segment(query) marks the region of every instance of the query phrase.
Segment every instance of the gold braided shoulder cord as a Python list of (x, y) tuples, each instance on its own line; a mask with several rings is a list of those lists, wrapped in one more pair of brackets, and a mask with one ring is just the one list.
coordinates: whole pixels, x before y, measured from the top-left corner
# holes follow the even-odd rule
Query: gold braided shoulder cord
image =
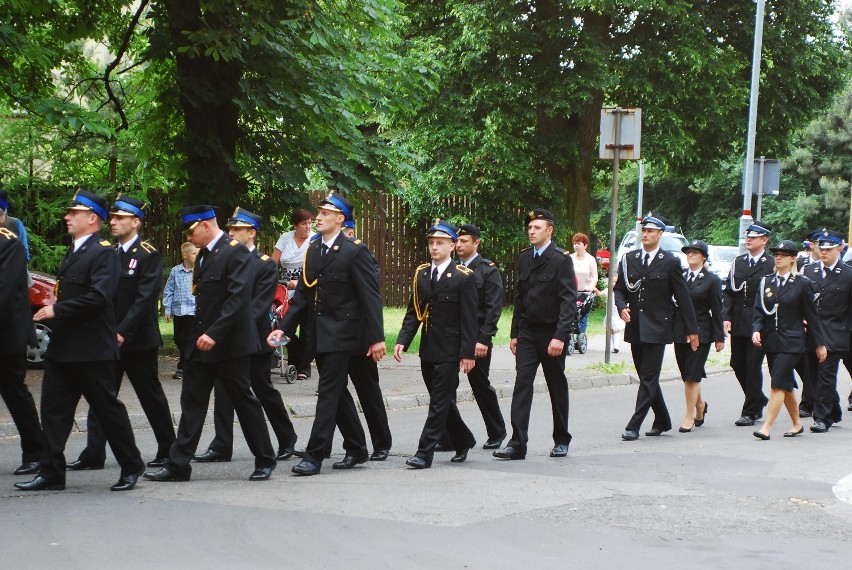
[(421, 265), (415, 270), (413, 278), (413, 303), (416, 317), (421, 324), (429, 318), (429, 304), (427, 303), (421, 312), (418, 290), (417, 279), (419, 272), (423, 265)]
[(306, 287), (311, 288), (315, 287), (317, 283), (317, 279), (315, 279), (309, 283), (306, 276), (307, 272), (307, 260), (308, 252), (310, 248), (310, 244), (309, 246), (305, 251), (303, 262), (302, 273), (302, 280)]

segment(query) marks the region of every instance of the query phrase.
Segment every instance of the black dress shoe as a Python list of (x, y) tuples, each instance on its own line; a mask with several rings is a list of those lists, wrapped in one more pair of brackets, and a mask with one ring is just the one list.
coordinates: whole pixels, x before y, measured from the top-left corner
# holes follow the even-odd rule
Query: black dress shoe
[(439, 442), (435, 446), (434, 451), (437, 452), (446, 452), (455, 451), (455, 449), (451, 446), (445, 445)]
[(671, 428), (665, 428), (652, 427), (651, 429), (645, 432), (645, 436), (654, 437), (661, 436), (664, 432), (670, 431)]
[(705, 423), (706, 415), (708, 412), (709, 406), (707, 402), (705, 400), (704, 405), (705, 403), (703, 415), (704, 416), (701, 420), (695, 419), (694, 420), (694, 427), (700, 427)]
[(802, 426), (798, 431), (792, 432), (785, 432), (782, 436), (788, 438), (792, 437), (795, 437), (803, 434), (804, 430), (804, 426)]
[(374, 450), (370, 457), (370, 461), (384, 461), (388, 458), (389, 454), (389, 450)]
[(14, 475), (18, 475), (35, 474), (39, 472), (40, 466), (40, 462), (28, 462), (21, 465), (14, 471)]
[(332, 468), (337, 470), (354, 468), (356, 465), (365, 463), (369, 461), (369, 456), (366, 452), (362, 455), (351, 455), (347, 453), (342, 460), (333, 464)]
[(639, 436), (638, 431), (632, 430), (626, 430), (621, 436), (622, 440), (627, 441), (633, 441), (638, 440)]
[(407, 466), (411, 467), (415, 469), (425, 469), (431, 467), (431, 462), (427, 462), (427, 460), (417, 456), (412, 456), (405, 462)]
[(826, 423), (820, 420), (815, 422), (810, 428), (810, 431), (814, 433), (826, 433), (830, 427)]
[(321, 466), (303, 460), (298, 464), (292, 467), (291, 470), (294, 473), (304, 476), (310, 476), (314, 475), (319, 474)]
[[(296, 450), (294, 449), (292, 453), (294, 457), (303, 458), (304, 458), (306, 454), (306, 450), (304, 449), (300, 450)], [(330, 451), (325, 454), (325, 458), (329, 458), (331, 457), (331, 453)]]
[(499, 449), (503, 442), (504, 438), (488, 438), (483, 447), (483, 449)]
[(223, 453), (208, 449), (204, 453), (193, 456), (193, 460), (197, 462), (230, 462), (232, 457)]
[(463, 462), (467, 459), (468, 451), (472, 448), (469, 448), (462, 451), (458, 452), (449, 460), (453, 463), (459, 463)]
[(163, 467), (156, 471), (152, 472), (145, 472), (142, 477), (146, 479), (157, 482), (185, 482), (190, 480), (190, 473), (184, 473), (172, 471), (166, 467)]
[(183, 377), (183, 372), (181, 369), (177, 369), (173, 375), (172, 376), (173, 379), (181, 380)]
[(14, 487), (20, 490), (29, 491), (54, 490), (65, 490), (65, 483), (52, 483), (46, 479), (40, 476), (37, 476), (30, 481), (15, 483)]
[(761, 433), (763, 432), (758, 431), (754, 431), (753, 434), (756, 438), (766, 441), (766, 440), (770, 440), (770, 435), (766, 434)]
[(110, 491), (127, 491), (131, 490), (135, 487), (137, 482), (139, 478), (142, 474), (142, 472), (126, 475), (121, 476), (117, 483), (110, 487)]
[(743, 415), (738, 419), (734, 422), (736, 426), (755, 426), (755, 419), (747, 415)]
[(550, 453), (550, 457), (566, 457), (568, 454), (569, 446), (566, 444), (556, 444), (552, 449)]
[(259, 481), (268, 480), (271, 476), (273, 469), (272, 467), (265, 467), (263, 468), (255, 469), (248, 479), (251, 481)]
[(295, 455), (295, 451), (290, 448), (280, 448), (275, 458), (280, 461), (289, 459)]
[(157, 456), (146, 464), (149, 467), (161, 467), (165, 466), (168, 461), (169, 457), (167, 456)]
[(798, 410), (800, 417), (805, 418), (813, 417), (812, 416), (812, 410), (809, 410), (805, 408), (800, 407)]
[(852, 411), (852, 402), (850, 402), (848, 407), (847, 409), (848, 411)]
[(92, 463), (87, 460), (82, 459), (78, 459), (74, 461), (66, 464), (66, 470), (74, 471), (89, 470), (100, 470), (104, 468), (104, 462), (96, 463)]
[(521, 460), (525, 459), (526, 452), (515, 448), (510, 446), (505, 447), (505, 448), (497, 450), (493, 452), (493, 456), (501, 459), (514, 460)]

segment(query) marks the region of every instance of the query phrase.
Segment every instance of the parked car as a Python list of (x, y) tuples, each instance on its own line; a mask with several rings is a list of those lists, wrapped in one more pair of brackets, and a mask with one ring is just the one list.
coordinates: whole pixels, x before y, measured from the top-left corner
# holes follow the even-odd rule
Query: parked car
[(714, 245), (709, 245), (708, 250), (709, 256), (707, 260), (708, 269), (722, 280), (723, 285), (729, 274), (733, 259), (739, 254), (739, 248), (736, 246)]
[[(688, 266), (686, 256), (680, 249), (689, 243), (687, 239), (682, 234), (668, 230), (663, 233), (660, 244), (661, 248), (674, 254), (680, 259), (681, 265), (685, 270)], [(630, 251), (641, 247), (641, 237), (636, 230), (631, 230), (627, 232), (622, 240), (617, 253), (617, 260), (620, 261), (623, 255)]]
[(610, 262), (610, 255), (609, 250), (605, 249), (599, 249), (596, 254), (596, 258), (601, 267), (603, 272), (607, 273), (609, 268)]
[[(55, 291), (56, 279), (52, 276), (37, 272), (30, 272), (33, 284), (29, 291), (31, 309), (33, 314), (43, 307), (55, 303)], [(51, 331), (49, 327), (42, 323), (35, 323), (37, 343), (33, 346), (28, 346), (27, 353), (27, 365), (31, 368), (42, 368), (44, 364), (44, 356), (50, 341)]]

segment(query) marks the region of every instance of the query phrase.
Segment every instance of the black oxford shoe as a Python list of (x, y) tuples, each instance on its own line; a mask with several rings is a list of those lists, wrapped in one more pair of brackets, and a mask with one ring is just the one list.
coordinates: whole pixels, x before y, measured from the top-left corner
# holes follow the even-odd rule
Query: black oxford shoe
[(157, 482), (185, 482), (190, 480), (190, 473), (176, 472), (164, 467), (154, 472), (147, 472), (143, 474), (143, 478)]
[(14, 471), (14, 475), (29, 475), (38, 473), (40, 466), (40, 462), (28, 462), (21, 465)]
[(553, 448), (550, 453), (550, 457), (567, 457), (568, 453), (569, 446), (565, 444), (556, 444)]
[(455, 451), (453, 447), (445, 445), (439, 442), (435, 446), (434, 451), (437, 452), (446, 452)]
[(94, 463), (84, 459), (78, 459), (74, 461), (66, 464), (66, 470), (74, 471), (91, 470), (102, 470), (104, 467), (104, 462)]
[(122, 475), (116, 484), (112, 485), (110, 489), (112, 491), (127, 491), (131, 490), (135, 487), (138, 480), (142, 472), (133, 474), (126, 475)]
[(465, 449), (465, 450), (458, 452), (449, 460), (453, 463), (459, 463), (463, 462), (467, 459), (468, 451), (471, 449)]
[(332, 468), (337, 470), (346, 469), (353, 469), (356, 465), (365, 463), (369, 460), (369, 456), (366, 452), (362, 455), (351, 455), (347, 453), (342, 461), (337, 462), (333, 464)]
[(193, 460), (197, 462), (231, 462), (231, 457), (223, 453), (208, 449), (204, 453), (193, 456)]
[(370, 461), (384, 461), (388, 458), (389, 454), (389, 450), (374, 450), (370, 457)]
[(415, 469), (425, 469), (430, 467), (432, 463), (418, 456), (412, 456), (405, 462), (407, 466), (411, 467)]
[(252, 481), (261, 481), (270, 479), (273, 469), (272, 467), (266, 467), (257, 469), (250, 475), (249, 480)]
[(515, 448), (510, 446), (505, 447), (505, 448), (497, 450), (493, 452), (493, 456), (501, 459), (514, 460), (521, 460), (525, 459), (526, 452)]
[(810, 428), (810, 431), (814, 433), (826, 433), (829, 429), (828, 425), (824, 422), (820, 420), (815, 422)]
[(503, 442), (504, 438), (488, 438), (482, 448), (488, 450), (493, 449), (499, 449)]
[(280, 461), (282, 460), (286, 460), (294, 456), (296, 454), (292, 448), (280, 448), (275, 458)]
[(809, 410), (805, 408), (799, 408), (798, 410), (800, 417), (804, 418), (808, 418), (812, 417), (812, 410)]
[(157, 456), (146, 464), (149, 467), (161, 467), (165, 466), (168, 460), (168, 456)]
[(621, 436), (622, 440), (627, 441), (633, 441), (638, 440), (639, 436), (638, 431), (632, 430), (626, 430)]
[(14, 485), (17, 489), (25, 491), (38, 491), (47, 490), (52, 491), (61, 490), (65, 490), (65, 483), (52, 483), (46, 479), (40, 476), (37, 476), (30, 481), (15, 483)]
[(755, 419), (747, 415), (743, 415), (738, 419), (734, 422), (736, 426), (755, 426)]
[(320, 470), (320, 466), (303, 460), (298, 464), (292, 467), (291, 470), (294, 473), (304, 476), (310, 476), (314, 475), (319, 474)]
[(665, 428), (652, 427), (651, 429), (645, 432), (645, 435), (651, 437), (657, 437), (670, 430), (672, 428)]

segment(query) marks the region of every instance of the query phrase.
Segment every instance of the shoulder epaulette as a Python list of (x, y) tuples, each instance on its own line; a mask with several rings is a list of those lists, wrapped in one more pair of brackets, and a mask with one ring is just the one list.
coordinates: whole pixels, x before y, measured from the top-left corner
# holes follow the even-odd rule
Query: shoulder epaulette
[(562, 254), (565, 256), (570, 256), (570, 253), (566, 250), (562, 250)]
[(154, 253), (157, 251), (156, 248), (149, 243), (145, 241), (141, 241), (143, 242), (140, 242), (140, 246), (148, 253)]
[(266, 261), (270, 259), (271, 259), (269, 255), (264, 254), (262, 255), (261, 255), (260, 259), (265, 262)]
[(309, 241), (311, 241), (312, 242), (318, 240), (316, 239), (320, 239), (321, 235), (320, 233), (316, 233), (311, 236)]
[(98, 243), (102, 246), (105, 247), (112, 247), (113, 245), (110, 241), (106, 240), (102, 240)]
[(490, 267), (496, 267), (496, 266), (495, 262), (491, 261), (488, 261), (487, 264)]
[(353, 240), (353, 243), (357, 245), (363, 243), (362, 240), (356, 238), (356, 239)]
[(521, 253), (525, 252), (532, 249), (532, 246), (528, 246), (530, 247), (527, 247), (522, 250), (521, 249)]
[(0, 235), (1, 235), (7, 239), (17, 239), (18, 236), (15, 233), (8, 229), (3, 227), (0, 227)]
[(230, 246), (234, 247), (238, 245), (239, 243), (236, 239), (232, 239), (229, 243)]
[(473, 272), (471, 269), (463, 264), (457, 264), (456, 269), (463, 273), (463, 274), (468, 275), (472, 274)]
[(416, 269), (416, 271), (418, 271), (427, 267), (431, 266), (431, 263), (422, 263), (424, 264), (420, 264)]

